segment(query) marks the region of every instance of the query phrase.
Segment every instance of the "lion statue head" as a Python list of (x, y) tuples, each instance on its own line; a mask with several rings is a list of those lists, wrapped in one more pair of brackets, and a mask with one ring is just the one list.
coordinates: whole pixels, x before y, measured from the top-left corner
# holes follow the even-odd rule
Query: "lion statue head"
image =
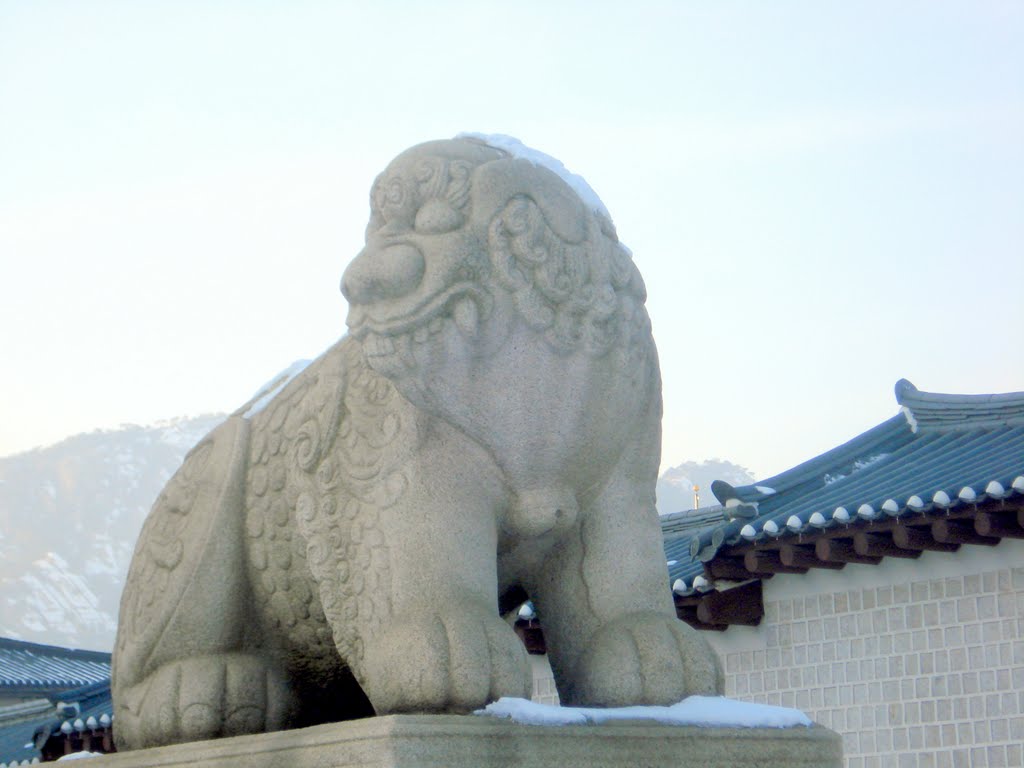
[(365, 247), (345, 270), (341, 288), (350, 305), (347, 322), (352, 336), (361, 341), (369, 365), (388, 378), (412, 403), (452, 423), (490, 450), (516, 490), (528, 493), (539, 484), (556, 483), (562, 468), (586, 466), (589, 447), (604, 443), (590, 464), (599, 477), (609, 441), (622, 440), (615, 431), (632, 412), (638, 416), (656, 399), (660, 416), (660, 383), (641, 276), (600, 203), (589, 205), (563, 176), (534, 161), (526, 152), (517, 154), (478, 138), (466, 138), (420, 144), (400, 154), (373, 183)]

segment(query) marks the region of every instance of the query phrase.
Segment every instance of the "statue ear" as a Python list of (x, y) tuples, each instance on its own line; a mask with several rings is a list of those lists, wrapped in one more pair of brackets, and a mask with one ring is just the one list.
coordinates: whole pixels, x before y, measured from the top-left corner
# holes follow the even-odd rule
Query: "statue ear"
[(582, 242), (587, 235), (587, 221), (586, 208), (575, 192), (554, 172), (523, 159), (506, 158), (487, 163), (477, 168), (472, 181), (473, 218), (489, 220), (494, 214), (503, 209), (506, 203), (518, 194), (532, 198), (539, 207), (552, 230), (564, 241), (574, 244)]

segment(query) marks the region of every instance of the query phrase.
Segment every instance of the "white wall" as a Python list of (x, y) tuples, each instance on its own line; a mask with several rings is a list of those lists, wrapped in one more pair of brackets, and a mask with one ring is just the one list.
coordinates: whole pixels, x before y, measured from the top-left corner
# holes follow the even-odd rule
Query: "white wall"
[(804, 575), (778, 575), (764, 582), (765, 618), (758, 628), (736, 627), (707, 636), (722, 658), (726, 673), (726, 694), (730, 697), (795, 707), (843, 735), (847, 768), (930, 768), (942, 766), (1024, 766), (1024, 542), (1005, 539), (995, 548), (964, 546), (956, 553), (925, 553), (917, 560), (884, 559), (879, 565), (848, 565), (841, 571), (816, 570)]

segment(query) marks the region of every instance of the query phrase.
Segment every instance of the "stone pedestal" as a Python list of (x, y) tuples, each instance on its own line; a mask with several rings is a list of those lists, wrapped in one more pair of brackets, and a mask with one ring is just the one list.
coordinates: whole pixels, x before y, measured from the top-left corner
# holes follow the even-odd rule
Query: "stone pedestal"
[(166, 766), (201, 768), (255, 767), (354, 768), (558, 768), (716, 768), (842, 768), (841, 737), (823, 727), (765, 728), (710, 728), (658, 725), (645, 720), (602, 725), (530, 726), (487, 717), (467, 716), (386, 716), (282, 732), (177, 745), (105, 756), (96, 765), (105, 768), (156, 768)]

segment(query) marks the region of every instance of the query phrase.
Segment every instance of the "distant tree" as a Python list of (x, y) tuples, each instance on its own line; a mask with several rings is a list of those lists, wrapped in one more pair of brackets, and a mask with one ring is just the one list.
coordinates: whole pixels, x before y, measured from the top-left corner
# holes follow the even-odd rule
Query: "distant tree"
[(699, 487), (700, 507), (716, 505), (717, 501), (709, 491), (713, 480), (723, 480), (734, 486), (747, 485), (755, 481), (753, 474), (744, 467), (726, 460), (711, 458), (702, 462), (688, 461), (667, 470), (658, 480), (656, 490), (658, 511), (661, 515), (694, 509), (694, 484)]

